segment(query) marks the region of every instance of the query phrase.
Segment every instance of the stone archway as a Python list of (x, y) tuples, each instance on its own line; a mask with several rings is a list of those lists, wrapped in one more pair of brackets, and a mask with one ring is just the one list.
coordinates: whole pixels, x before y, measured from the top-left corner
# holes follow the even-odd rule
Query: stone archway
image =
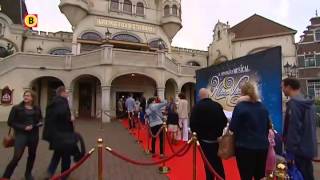
[(52, 100), (56, 95), (56, 89), (60, 86), (64, 86), (64, 85), (63, 81), (58, 78), (50, 76), (43, 76), (45, 77), (40, 77), (33, 80), (30, 84), (31, 89), (36, 92), (37, 96), (37, 102), (41, 109), (44, 116), (45, 112), (47, 106)]
[(87, 74), (83, 74), (75, 78), (71, 83), (71, 89), (70, 104), (72, 111), (74, 114), (76, 118), (80, 118), (91, 119), (101, 118), (101, 114), (102, 110), (101, 111), (102, 103), (101, 86), (101, 82), (98, 77), (96, 77), (92, 75)]
[(168, 79), (165, 84), (165, 99), (169, 99), (169, 97), (171, 97), (175, 98), (177, 96), (178, 88), (177, 82), (173, 79)]
[(195, 83), (191, 82), (187, 82), (189, 83), (186, 83), (182, 86), (181, 91), (183, 93), (186, 95), (186, 98), (189, 104), (189, 109), (190, 107), (189, 111), (191, 110), (194, 105), (196, 101), (196, 94)]

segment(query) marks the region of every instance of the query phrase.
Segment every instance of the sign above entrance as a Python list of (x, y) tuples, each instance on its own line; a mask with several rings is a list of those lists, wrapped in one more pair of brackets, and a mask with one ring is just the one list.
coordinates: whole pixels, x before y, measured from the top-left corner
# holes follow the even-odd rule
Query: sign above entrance
[(127, 30), (132, 31), (136, 31), (150, 33), (155, 33), (155, 27), (148, 25), (140, 24), (136, 23), (126, 22), (114, 20), (98, 18), (96, 22), (97, 27), (98, 26), (114, 28)]

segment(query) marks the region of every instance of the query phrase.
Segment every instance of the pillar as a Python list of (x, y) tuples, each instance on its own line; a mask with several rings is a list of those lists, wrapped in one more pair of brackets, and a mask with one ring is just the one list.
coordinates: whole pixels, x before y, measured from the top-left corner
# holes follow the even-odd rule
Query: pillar
[(105, 44), (101, 46), (103, 49), (101, 56), (101, 64), (112, 64), (113, 62), (113, 45), (107, 44)]
[(40, 90), (41, 92), (40, 102), (41, 112), (42, 110), (43, 115), (46, 114), (46, 108), (48, 101), (48, 80), (44, 79), (42, 79), (41, 82)]
[(101, 91), (102, 97), (102, 122), (110, 122), (111, 119), (110, 116), (109, 116), (105, 114), (108, 113), (110, 115), (111, 115), (110, 100), (111, 90), (111, 86), (102, 86), (102, 93)]
[(157, 88), (157, 95), (161, 100), (161, 101), (165, 99), (165, 93), (164, 95), (165, 91), (165, 88)]
[(75, 112), (73, 104), (75, 103), (73, 103), (74, 95), (73, 88), (69, 87), (67, 88), (66, 88), (69, 93), (68, 99), (69, 105), (69, 106), (71, 113), (72, 118), (76, 117), (75, 116)]

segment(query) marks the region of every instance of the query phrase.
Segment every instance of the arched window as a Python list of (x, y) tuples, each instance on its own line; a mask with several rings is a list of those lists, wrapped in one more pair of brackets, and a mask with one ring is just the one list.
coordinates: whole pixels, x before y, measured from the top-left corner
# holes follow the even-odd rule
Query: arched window
[(113, 40), (124, 41), (138, 43), (141, 41), (136, 37), (132, 35), (126, 34), (120, 34), (118, 35), (117, 35), (112, 38)]
[(111, 0), (111, 7), (110, 7), (112, 11), (119, 11), (119, 0)]
[(164, 41), (161, 39), (156, 39), (158, 40), (154, 40), (149, 43), (149, 45), (151, 48), (160, 49), (166, 49), (166, 45)]
[(199, 66), (201, 65), (197, 62), (195, 61), (191, 61), (187, 63), (187, 65), (192, 66)]
[(124, 0), (123, 9), (124, 12), (129, 13), (131, 14), (132, 12), (132, 2), (129, 0)]
[(316, 41), (320, 41), (320, 29), (319, 29), (315, 31), (315, 39)]
[(138, 2), (137, 5), (136, 10), (136, 14), (142, 16), (144, 15), (144, 4), (142, 2)]
[(7, 52), (6, 48), (0, 46), (0, 58), (2, 58), (6, 57), (8, 53)]
[(166, 5), (164, 8), (164, 16), (169, 16), (170, 14), (170, 9), (169, 5)]
[(173, 5), (172, 8), (172, 15), (177, 16), (178, 15), (178, 11), (177, 13), (178, 9), (176, 5)]
[(84, 33), (81, 37), (81, 39), (86, 40), (101, 41), (102, 39), (102, 37), (98, 34), (94, 32), (88, 32)]
[(62, 48), (57, 48), (59, 49), (55, 49), (50, 52), (50, 54), (55, 55), (65, 55), (71, 53), (71, 50)]

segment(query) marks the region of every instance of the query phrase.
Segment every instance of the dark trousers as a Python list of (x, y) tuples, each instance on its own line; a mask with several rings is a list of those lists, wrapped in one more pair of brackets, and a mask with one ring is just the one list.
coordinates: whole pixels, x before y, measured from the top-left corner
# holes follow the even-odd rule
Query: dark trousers
[[(68, 153), (61, 151), (54, 151), (51, 161), (48, 168), (48, 172), (51, 176), (52, 175), (54, 174), (59, 163), (61, 158), (61, 173), (69, 169), (70, 167), (71, 161), (71, 157), (70, 153)], [(68, 179), (67, 178), (67, 177), (62, 178), (62, 180)]]
[(243, 148), (236, 148), (235, 151), (236, 158), (239, 171), (242, 180), (252, 180), (253, 177), (255, 180), (259, 180), (265, 177), (265, 170), (267, 155), (268, 149), (262, 150), (255, 150)]
[(26, 167), (25, 176), (26, 178), (30, 176), (31, 176), (31, 172), (33, 168), (34, 163), (36, 156), (36, 152), (38, 144), (39, 139), (38, 132), (33, 132), (35, 133), (16, 133), (15, 136), (14, 154), (12, 159), (6, 168), (2, 178), (5, 178), (10, 179), (23, 154), (26, 147), (28, 147), (28, 158)]
[(313, 169), (313, 167), (312, 160), (304, 158), (299, 156), (295, 156), (295, 164), (301, 173), (305, 180), (314, 180)]
[[(217, 156), (218, 148), (218, 143), (208, 143), (201, 141), (200, 140), (200, 144), (203, 151), (206, 157), (212, 166), (219, 175), (224, 179), (225, 179), (225, 175), (223, 166), (221, 158)], [(205, 165), (206, 176), (206, 180), (211, 180), (215, 179), (213, 175), (207, 166)]]
[[(160, 143), (159, 142), (160, 150), (160, 154), (163, 154), (163, 131), (161, 131), (159, 135)], [(153, 135), (156, 135), (156, 132), (157, 134), (160, 129), (161, 129), (162, 125), (157, 125), (153, 127), (151, 127), (151, 131)], [(151, 153), (154, 154), (155, 154), (155, 150), (156, 138), (152, 137), (152, 148)]]
[(129, 125), (129, 129), (135, 128), (135, 120), (133, 114), (133, 112), (128, 112)]

